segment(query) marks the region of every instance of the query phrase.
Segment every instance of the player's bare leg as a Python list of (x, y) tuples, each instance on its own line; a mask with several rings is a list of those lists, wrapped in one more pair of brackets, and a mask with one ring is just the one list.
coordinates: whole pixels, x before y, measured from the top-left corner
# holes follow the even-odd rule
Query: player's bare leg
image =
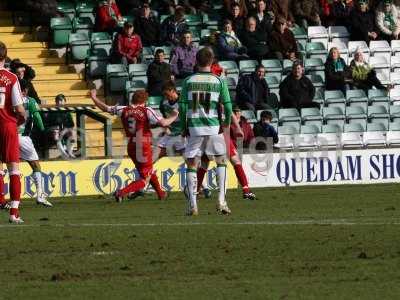
[(204, 178), (209, 166), (209, 162), (210, 162), (206, 155), (203, 155), (200, 162), (199, 166), (197, 170), (197, 191), (199, 195), (202, 191), (205, 197), (206, 198), (211, 198), (211, 192), (206, 186), (204, 183)]
[(4, 164), (0, 163), (0, 207), (1, 211), (3, 209), (9, 210), (11, 208), (9, 204), (5, 199), (4, 186), (4, 178), (5, 174), (3, 169), (3, 165)]
[(19, 170), (18, 163), (13, 162), (11, 163), (7, 163), (7, 168), (9, 172), (10, 184), (10, 200), (11, 198), (10, 204), (11, 208), (10, 209), (10, 213), (9, 222), (12, 223), (16, 224), (20, 224), (24, 222), (20, 217), (19, 214), (19, 210), (21, 190), (20, 172)]
[(217, 164), (216, 172), (218, 185), (219, 189), (219, 192), (217, 204), (217, 211), (222, 214), (227, 215), (231, 214), (231, 211), (228, 206), (225, 198), (226, 192), (226, 163), (225, 156), (215, 156), (215, 160)]
[(43, 191), (43, 183), (41, 171), (41, 167), (39, 161), (28, 161), (29, 164), (32, 169), (33, 173), (32, 175), (36, 188), (37, 195), (36, 196), (36, 200), (37, 204), (42, 205), (46, 207), (52, 207), (53, 205), (46, 199), (46, 195)]
[(242, 187), (243, 193), (243, 197), (244, 199), (255, 200), (256, 198), (255, 194), (251, 191), (248, 185), (248, 182), (247, 177), (244, 171), (239, 155), (235, 155), (230, 157), (230, 161), (234, 168), (235, 174), (237, 178), (239, 183)]
[(186, 188), (185, 186), (186, 191), (185, 193), (187, 197), (188, 204), (188, 208), (187, 215), (195, 216), (198, 215), (197, 198), (197, 171), (198, 159), (196, 158), (187, 158), (186, 161), (187, 166), (186, 173)]

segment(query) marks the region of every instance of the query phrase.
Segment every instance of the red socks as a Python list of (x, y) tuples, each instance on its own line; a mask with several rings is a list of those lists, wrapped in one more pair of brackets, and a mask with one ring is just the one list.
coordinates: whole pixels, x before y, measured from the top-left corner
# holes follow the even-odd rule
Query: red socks
[(151, 175), (150, 182), (150, 183), (156, 192), (159, 199), (161, 200), (165, 197), (165, 193), (162, 189), (159, 182), (158, 178), (155, 172)]
[(141, 179), (131, 183), (124, 188), (117, 191), (118, 196), (123, 197), (131, 193), (134, 193), (144, 189), (144, 188), (146, 184), (145, 180)]
[(2, 171), (0, 171), (0, 204), (4, 204), (6, 201), (5, 202), (4, 187), (4, 172)]
[(239, 182), (242, 187), (244, 193), (248, 193), (250, 190), (248, 186), (248, 181), (245, 173), (241, 164), (237, 164), (233, 166), (235, 167), (234, 168), (236, 176)]
[(11, 204), (10, 215), (14, 215), (14, 216), (18, 217), (19, 213), (19, 212), (18, 208), (20, 203), (21, 185), (20, 176), (19, 172), (17, 173), (10, 173), (10, 192)]
[(207, 169), (205, 169), (201, 167), (199, 167), (197, 171), (197, 188), (198, 192), (199, 192), (202, 186), (203, 181), (206, 173), (207, 173)]

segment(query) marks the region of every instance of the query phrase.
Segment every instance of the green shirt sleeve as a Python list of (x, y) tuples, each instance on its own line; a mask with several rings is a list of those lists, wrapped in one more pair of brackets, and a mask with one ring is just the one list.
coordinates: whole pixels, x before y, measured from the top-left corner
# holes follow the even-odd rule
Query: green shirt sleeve
[(186, 81), (185, 80), (182, 86), (182, 89), (179, 100), (179, 112), (180, 124), (183, 131), (186, 131), (187, 129), (187, 110), (188, 106), (187, 91)]
[(45, 129), (39, 110), (39, 106), (38, 105), (34, 99), (30, 98), (29, 101), (28, 107), (30, 114), (32, 117), (33, 125), (37, 127), (40, 131), (44, 131)]
[(224, 125), (229, 126), (231, 122), (232, 108), (232, 103), (230, 97), (229, 91), (226, 83), (225, 80), (221, 80), (222, 86), (221, 97), (221, 101), (224, 107), (224, 112), (225, 116)]

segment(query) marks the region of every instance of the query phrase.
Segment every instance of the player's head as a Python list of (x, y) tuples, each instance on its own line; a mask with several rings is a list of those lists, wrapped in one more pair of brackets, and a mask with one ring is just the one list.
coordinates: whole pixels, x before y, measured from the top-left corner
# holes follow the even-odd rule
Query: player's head
[(6, 45), (2, 42), (0, 40), (0, 62), (5, 62), (7, 55), (7, 49)]
[(29, 90), (28, 81), (24, 79), (19, 79), (19, 82), (21, 90), (23, 96), (26, 97), (28, 94)]
[(211, 48), (207, 47), (205, 47), (203, 48), (197, 52), (196, 57), (197, 66), (201, 68), (211, 67), (212, 64), (214, 60), (214, 54)]
[(163, 88), (162, 93), (163, 91), (163, 96), (169, 101), (174, 101), (174, 102), (178, 100), (179, 96), (175, 85), (174, 82), (170, 81), (168, 81), (164, 84)]
[(272, 113), (269, 111), (263, 111), (260, 116), (262, 124), (263, 123), (267, 123), (269, 124), (272, 120), (273, 116), (272, 118)]
[(241, 114), (241, 110), (238, 106), (234, 106), (233, 108), (233, 112), (238, 119), (240, 120)]
[(160, 63), (164, 62), (165, 56), (164, 50), (161, 48), (160, 48), (156, 50), (155, 53), (154, 58), (155, 56), (155, 61)]
[(132, 104), (137, 105), (143, 104), (147, 101), (149, 96), (147, 92), (144, 90), (136, 90), (132, 96), (131, 101)]
[(56, 107), (57, 106), (62, 106), (66, 104), (66, 97), (62, 94), (58, 94), (55, 98)]

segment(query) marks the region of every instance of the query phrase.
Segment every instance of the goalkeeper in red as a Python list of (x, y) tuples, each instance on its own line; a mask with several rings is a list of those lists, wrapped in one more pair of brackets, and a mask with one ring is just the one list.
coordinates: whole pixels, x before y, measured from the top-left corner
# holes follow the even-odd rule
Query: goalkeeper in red
[(145, 106), (148, 96), (147, 92), (143, 90), (136, 91), (132, 97), (132, 104), (128, 106), (108, 106), (96, 97), (96, 90), (91, 90), (91, 96), (93, 101), (101, 110), (120, 117), (128, 140), (128, 154), (134, 163), (138, 171), (141, 178), (131, 183), (125, 187), (116, 191), (114, 195), (118, 203), (121, 202), (123, 198), (133, 193), (143, 190), (149, 182), (155, 190), (160, 200), (167, 198), (167, 193), (162, 190), (157, 177), (153, 169), (152, 154), (152, 136), (151, 127), (156, 126), (167, 127), (176, 120), (178, 116), (178, 112), (172, 112), (170, 118), (163, 118), (152, 109)]
[[(216, 172), (219, 191), (217, 206), (217, 211), (222, 214), (231, 214), (225, 198), (226, 188), (226, 146), (223, 133), (224, 130), (229, 130), (232, 112), (232, 106), (227, 86), (224, 80), (216, 76), (211, 73), (211, 66), (214, 60), (214, 56), (213, 52), (210, 48), (206, 47), (197, 52), (196, 59), (198, 72), (186, 78), (183, 83), (179, 104), (179, 115), (184, 134), (188, 134), (187, 144), (184, 154), (187, 166), (186, 175), (186, 186), (185, 190), (188, 200), (188, 215), (197, 215), (198, 211), (196, 195), (197, 195), (197, 166), (202, 155), (207, 155), (210, 159), (214, 159), (217, 164)], [(222, 114), (220, 108), (221, 104), (224, 109), (224, 120), (222, 120)]]

